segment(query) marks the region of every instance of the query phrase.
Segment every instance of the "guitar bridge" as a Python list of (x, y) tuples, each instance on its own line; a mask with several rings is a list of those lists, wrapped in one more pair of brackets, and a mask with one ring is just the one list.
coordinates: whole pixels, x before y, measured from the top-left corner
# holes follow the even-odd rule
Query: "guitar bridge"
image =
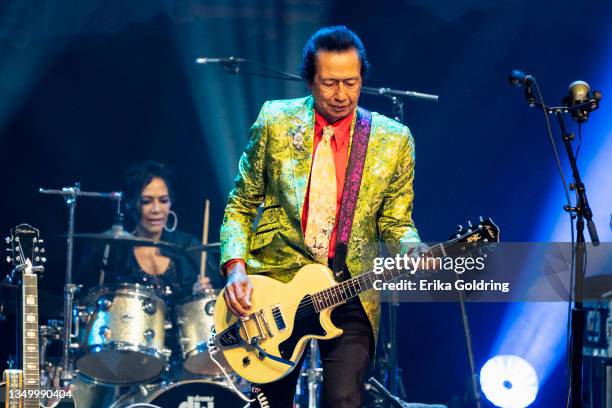
[(247, 340), (247, 344), (252, 344), (253, 339), (260, 341), (273, 336), (268, 323), (265, 317), (263, 309), (248, 316), (243, 320), (239, 320)]

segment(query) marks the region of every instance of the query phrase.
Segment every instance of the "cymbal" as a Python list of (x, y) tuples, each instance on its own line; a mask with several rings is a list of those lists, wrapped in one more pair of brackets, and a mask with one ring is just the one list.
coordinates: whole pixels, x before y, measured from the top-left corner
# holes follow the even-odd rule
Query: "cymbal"
[(220, 250), (220, 247), (221, 243), (219, 242), (214, 242), (204, 245), (198, 245), (187, 247), (186, 246), (185, 251), (189, 252), (194, 251), (205, 251), (210, 252), (214, 251), (215, 252)]
[(112, 229), (99, 233), (82, 233), (74, 234), (74, 238), (94, 241), (105, 242), (111, 245), (138, 246), (145, 246), (156, 247), (171, 250), (182, 250), (183, 248), (175, 244), (163, 241), (157, 241), (150, 239), (136, 236), (121, 229)]

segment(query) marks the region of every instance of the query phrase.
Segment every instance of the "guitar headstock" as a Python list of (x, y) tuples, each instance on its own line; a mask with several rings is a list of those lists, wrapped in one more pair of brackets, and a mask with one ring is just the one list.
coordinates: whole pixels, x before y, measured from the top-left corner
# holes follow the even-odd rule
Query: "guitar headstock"
[(42, 272), (44, 268), (41, 266), (46, 262), (45, 249), (42, 245), (44, 242), (40, 237), (39, 230), (27, 224), (21, 224), (11, 229), (10, 236), (6, 238), (7, 248), (6, 250), (8, 254), (6, 259), (8, 263), (14, 265), (15, 268), (13, 272), (21, 274), (25, 272), (29, 273)]
[(461, 253), (470, 251), (474, 249), (481, 248), (487, 244), (499, 242), (499, 236), (500, 230), (498, 226), (494, 224), (490, 218), (484, 219), (480, 217), (478, 224), (473, 226), (469, 220), (466, 227), (458, 225), (457, 230), (449, 239), (449, 244), (451, 244), (457, 252)]
[(493, 223), (493, 222), (490, 218), (484, 219), (480, 216), (478, 225), (473, 225), (469, 220), (466, 228), (461, 225), (458, 225), (457, 230), (449, 239), (468, 243), (475, 242), (499, 242), (499, 227)]

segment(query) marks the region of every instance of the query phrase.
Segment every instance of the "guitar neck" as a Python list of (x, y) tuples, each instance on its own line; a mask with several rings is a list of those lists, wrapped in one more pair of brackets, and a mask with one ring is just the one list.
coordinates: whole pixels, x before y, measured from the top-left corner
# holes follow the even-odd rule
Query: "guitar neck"
[(23, 344), (22, 348), (23, 364), (23, 390), (26, 394), (23, 407), (26, 408), (39, 408), (39, 401), (36, 396), (40, 389), (39, 342), (38, 335), (39, 331), (38, 322), (38, 300), (37, 277), (35, 273), (24, 273), (22, 277), (23, 287), (22, 312), (23, 319), (22, 326), (22, 332)]
[(23, 387), (23, 372), (20, 370), (12, 369), (8, 369), (4, 371), (3, 379), (6, 383), (5, 390), (5, 408), (22, 408), (21, 400), (17, 398), (11, 398), (15, 392), (21, 392)]
[[(313, 302), (317, 311), (320, 311), (338, 305), (359, 295), (360, 294), (372, 289), (375, 281), (389, 282), (402, 276), (410, 274), (410, 270), (404, 269), (401, 270), (384, 268), (383, 272), (379, 273), (372, 271), (367, 272), (339, 283), (331, 287), (318, 292), (312, 295)], [(445, 243), (438, 244), (430, 247), (426, 257), (444, 257), (459, 252), (457, 246), (458, 242), (454, 239)]]

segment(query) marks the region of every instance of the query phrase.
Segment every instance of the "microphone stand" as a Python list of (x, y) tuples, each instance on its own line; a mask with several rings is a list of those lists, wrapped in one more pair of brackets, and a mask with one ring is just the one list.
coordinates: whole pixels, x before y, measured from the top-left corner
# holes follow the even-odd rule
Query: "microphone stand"
[[(263, 77), (296, 82), (302, 82), (303, 80), (300, 76), (282, 71), (259, 62), (237, 57), (213, 59), (209, 61), (205, 58), (197, 58), (195, 62), (199, 64), (216, 63), (221, 64), (228, 73), (236, 75), (241, 74), (246, 75)], [(388, 307), (389, 324), (388, 343), (385, 345), (389, 352), (388, 365), (388, 373), (389, 389), (392, 394), (397, 394), (400, 378), (397, 357), (397, 311), (399, 307), (398, 295), (395, 293)], [(389, 98), (392, 104), (394, 119), (403, 124), (404, 119), (404, 100), (407, 99), (434, 102), (438, 102), (440, 96), (436, 95), (423, 93), (412, 91), (397, 90), (384, 87), (379, 88), (362, 86), (361, 92), (365, 94), (383, 96)], [(241, 64), (249, 64), (265, 71), (250, 71), (241, 69)]]
[[(255, 76), (297, 82), (302, 82), (303, 80), (300, 76), (277, 69), (257, 61), (236, 57), (231, 57), (227, 58), (219, 59), (214, 62), (207, 62), (206, 58), (196, 58), (196, 64), (204, 64), (217, 63), (222, 65), (226, 72), (236, 75), (241, 74), (251, 76)], [(385, 87), (372, 87), (362, 86), (361, 93), (365, 94), (383, 96), (389, 98), (392, 104), (393, 118), (403, 124), (404, 112), (403, 108), (405, 99), (435, 102), (439, 102), (439, 95), (410, 91), (392, 89)], [(241, 68), (241, 64), (249, 64), (253, 66), (261, 68), (263, 72), (259, 71), (245, 70)]]
[(569, 213), (572, 219), (576, 219), (576, 244), (574, 248), (574, 280), (575, 284), (574, 299), (574, 305), (571, 311), (570, 342), (570, 399), (572, 408), (582, 408), (582, 379), (583, 349), (583, 336), (585, 321), (585, 314), (583, 306), (583, 290), (587, 256), (584, 232), (585, 220), (593, 246), (599, 246), (599, 240), (595, 224), (592, 219), (592, 212), (587, 199), (585, 186), (583, 182), (577, 165), (576, 158), (571, 142), (575, 139), (575, 135), (567, 130), (563, 115), (576, 109), (591, 110), (597, 109), (590, 101), (571, 107), (549, 107), (536, 100), (534, 95), (526, 90), (525, 94), (529, 105), (537, 107), (548, 115), (555, 115), (559, 124), (561, 134), (572, 172), (573, 181), (570, 185), (570, 189), (575, 191), (577, 202), (573, 208), (569, 202), (562, 208)]

